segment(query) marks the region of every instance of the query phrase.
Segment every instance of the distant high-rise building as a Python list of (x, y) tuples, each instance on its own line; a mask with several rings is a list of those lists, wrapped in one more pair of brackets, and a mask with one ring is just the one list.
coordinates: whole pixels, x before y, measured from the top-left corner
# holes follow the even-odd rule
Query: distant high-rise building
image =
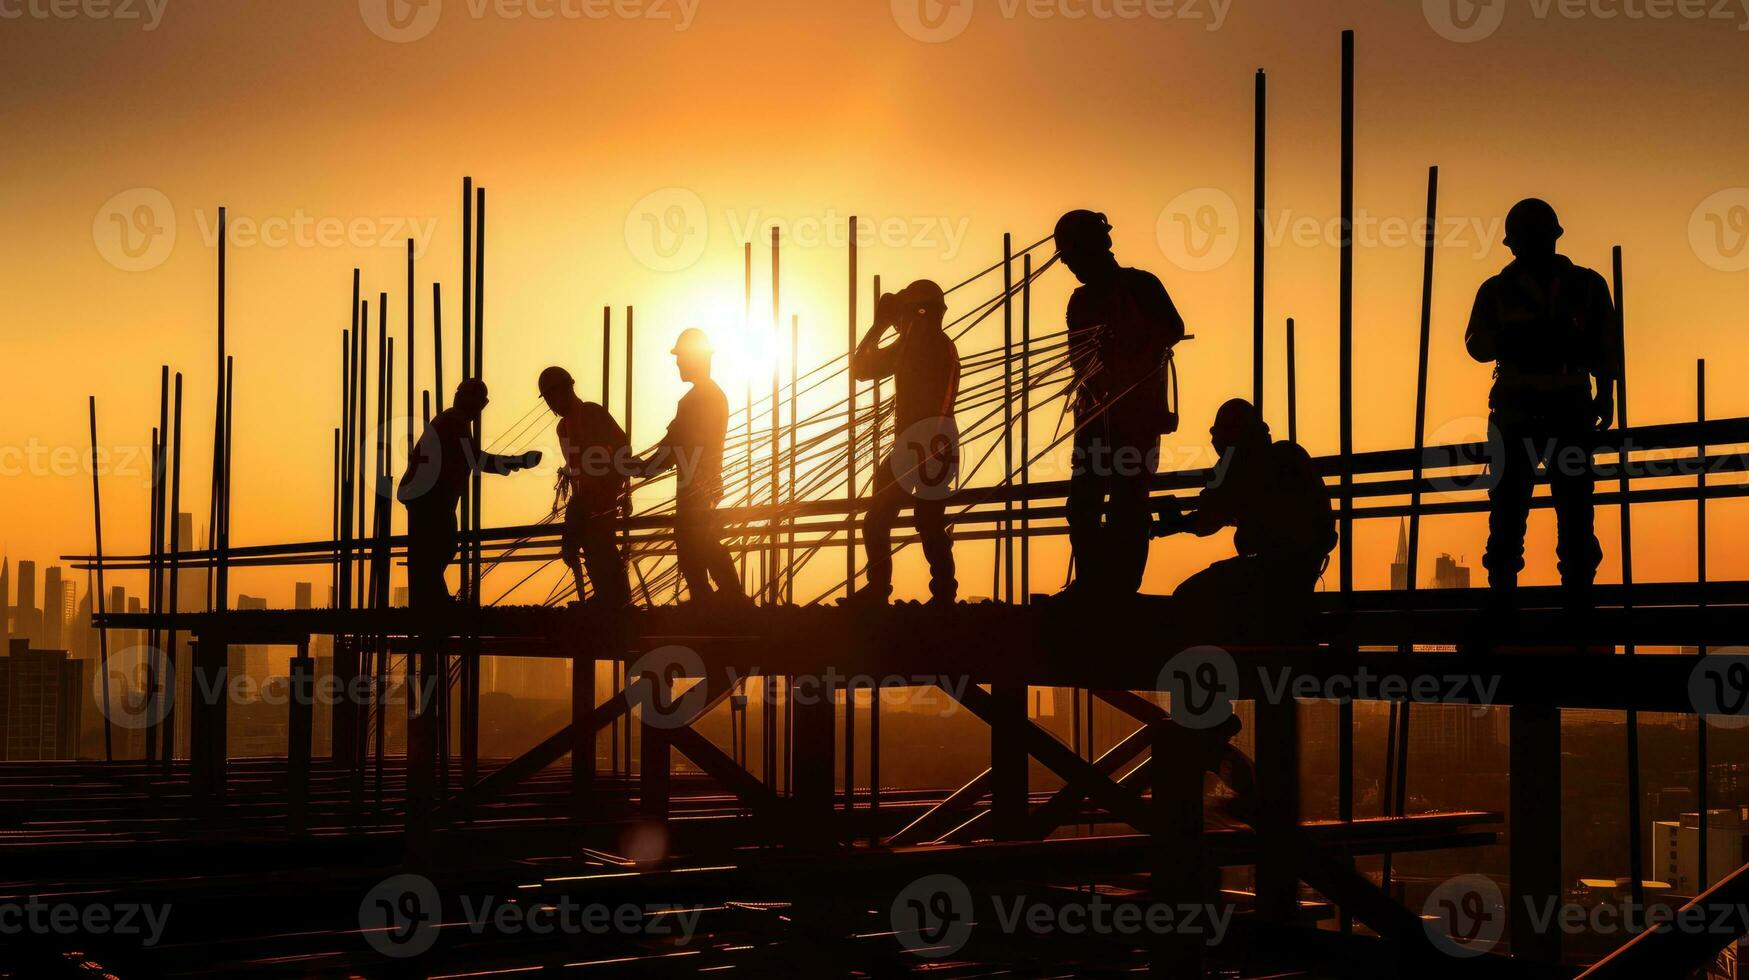
[(41, 615), (37, 603), (36, 578), (36, 565), (34, 561), (21, 560), (18, 567), (17, 600), (15, 607), (13, 637), (27, 639), (32, 646), (40, 645), (41, 635)]
[(46, 569), (43, 582), (43, 591), (41, 643), (45, 649), (65, 649), (64, 635), (65, 619), (65, 590), (60, 566), (54, 565)]
[(9, 642), (12, 631), (12, 608), (9, 557), (0, 558), (0, 640), (1, 648), (9, 648)]
[(1469, 589), (1471, 584), (1471, 569), (1461, 564), (1448, 554), (1442, 554), (1436, 559), (1433, 586), (1437, 589)]
[(1700, 820), (1697, 812), (1680, 813), (1678, 821), (1653, 821), (1653, 841), (1648, 872), (1661, 880), (1669, 882), (1678, 895), (1696, 896), (1705, 886), (1719, 881), (1743, 863), (1744, 831), (1742, 811), (1736, 808), (1725, 809), (1709, 809), (1707, 822), (1708, 874), (1704, 883), (1699, 874), (1699, 848)]
[(1408, 590), (1408, 563), (1409, 553), (1407, 529), (1406, 521), (1400, 519), (1399, 528), (1399, 541), (1397, 546), (1396, 555), (1391, 565), (1391, 589), (1399, 591)]
[(79, 734), (87, 675), (85, 662), (70, 659), (64, 651), (32, 649), (25, 639), (13, 639), (6, 657), (0, 659), (0, 758), (12, 761), (75, 759), (79, 753)]
[(302, 610), (313, 608), (313, 594), (314, 584), (310, 582), (298, 582), (295, 586), (294, 608)]

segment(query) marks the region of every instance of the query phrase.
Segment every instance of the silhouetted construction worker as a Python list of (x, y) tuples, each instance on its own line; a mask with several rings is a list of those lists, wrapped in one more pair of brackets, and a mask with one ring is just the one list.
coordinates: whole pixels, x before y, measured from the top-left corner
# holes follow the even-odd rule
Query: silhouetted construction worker
[[(931, 603), (952, 604), (957, 592), (953, 547), (945, 516), (947, 497), (953, 492), (958, 463), (958, 436), (953, 413), (961, 375), (957, 349), (942, 327), (946, 306), (943, 290), (933, 281), (918, 280), (898, 294), (884, 294), (877, 303), (876, 319), (851, 358), (851, 371), (857, 380), (895, 379), (895, 440), (892, 453), (877, 466), (873, 498), (864, 525), (868, 583), (850, 597), (853, 602), (886, 603), (892, 592), (891, 528), (902, 508), (911, 505), (931, 575)], [(888, 328), (898, 329), (897, 342), (883, 347), (880, 343)]]
[(1158, 467), (1160, 437), (1177, 429), (1177, 420), (1167, 395), (1166, 362), (1174, 345), (1185, 337), (1184, 323), (1160, 280), (1146, 271), (1120, 266), (1112, 252), (1111, 226), (1103, 214), (1083, 210), (1066, 213), (1055, 226), (1055, 243), (1063, 261), (1081, 283), (1068, 303), (1067, 324), (1076, 391), (1073, 465), (1066, 505), (1077, 578), (1069, 595), (1123, 596), (1139, 591), (1147, 561), (1150, 522), (1149, 485)]
[(543, 371), (538, 381), (540, 393), (550, 409), (558, 416), (557, 435), (565, 460), (560, 476), (568, 490), (561, 547), (563, 562), (572, 572), (579, 601), (584, 595), (584, 567), (595, 590), (590, 602), (609, 608), (623, 607), (631, 600), (626, 562), (615, 537), (629, 474), (630, 451), (627, 435), (603, 405), (582, 400), (575, 392), (574, 379), (565, 369), (555, 366)]
[(444, 574), (457, 553), (457, 505), (474, 470), (503, 475), (538, 465), (543, 455), (537, 450), (513, 457), (482, 452), (470, 431), (489, 401), (486, 385), (475, 378), (457, 385), (452, 405), (438, 414), (426, 426), (413, 451), (396, 496), (406, 506), (408, 515), (409, 599), (415, 607), (431, 608), (451, 601)]
[(677, 563), (694, 603), (704, 604), (715, 598), (741, 604), (748, 601), (729, 552), (723, 544), (715, 508), (723, 495), (722, 460), (729, 413), (727, 397), (711, 376), (713, 350), (704, 332), (690, 327), (681, 333), (673, 349), (681, 379), (693, 386), (680, 401), (675, 416), (660, 444), (648, 456), (634, 462), (634, 471), (648, 477), (675, 467), (677, 477), (675, 532)]
[(1237, 557), (1220, 561), (1187, 579), (1173, 592), (1190, 620), (1224, 630), (1247, 626), (1249, 621), (1281, 625), (1304, 613), (1338, 537), (1329, 492), (1305, 450), (1291, 441), (1272, 441), (1269, 428), (1250, 401), (1235, 398), (1221, 405), (1209, 434), (1220, 459), (1211, 484), (1200, 493), (1190, 514), (1168, 510), (1156, 527), (1161, 535), (1184, 532), (1206, 537), (1232, 526)]
[(1537, 467), (1546, 463), (1557, 523), (1559, 573), (1570, 604), (1586, 607), (1601, 555), (1594, 529), (1592, 456), (1598, 431), (1613, 424), (1614, 385), (1621, 372), (1616, 310), (1604, 277), (1556, 253), (1556, 243), (1563, 233), (1554, 209), (1544, 201), (1529, 198), (1512, 207), (1507, 216), (1505, 241), (1515, 259), (1480, 287), (1465, 338), (1468, 353), (1477, 360), (1496, 364), (1490, 403), (1491, 441), (1496, 448), (1488, 543), (1483, 561), (1496, 602), (1510, 608), (1515, 602), (1518, 576), (1523, 567), (1523, 544)]

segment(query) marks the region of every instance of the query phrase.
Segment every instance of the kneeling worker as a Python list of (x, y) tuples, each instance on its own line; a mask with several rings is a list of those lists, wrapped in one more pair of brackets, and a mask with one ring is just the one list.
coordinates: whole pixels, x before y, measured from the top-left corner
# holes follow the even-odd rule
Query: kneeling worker
[(574, 380), (564, 368), (554, 366), (543, 371), (538, 381), (541, 397), (558, 418), (557, 435), (564, 457), (562, 477), (568, 485), (560, 559), (572, 571), (578, 599), (584, 597), (584, 567), (595, 592), (590, 602), (613, 610), (631, 601), (627, 565), (615, 536), (628, 477), (629, 439), (605, 406), (583, 400), (575, 393)]
[(456, 387), (453, 404), (429, 421), (416, 445), (397, 491), (397, 499), (406, 506), (408, 514), (409, 599), (415, 608), (441, 607), (451, 601), (444, 575), (457, 552), (457, 506), (473, 471), (504, 475), (538, 465), (543, 455), (537, 450), (513, 457), (482, 452), (470, 431), (489, 401), (485, 383), (471, 378)]
[[(932, 281), (919, 280), (897, 294), (884, 294), (877, 305), (876, 320), (851, 357), (851, 372), (858, 381), (895, 377), (895, 442), (893, 451), (877, 468), (873, 499), (865, 523), (868, 583), (850, 597), (850, 601), (884, 604), (892, 593), (891, 527), (903, 507), (910, 504), (931, 576), (931, 604), (952, 605), (957, 593), (953, 547), (945, 516), (946, 504), (957, 476), (958, 450), (954, 411), (961, 373), (956, 345), (942, 329), (946, 305), (942, 289)], [(889, 327), (898, 329), (898, 341), (883, 348), (879, 343)]]
[(1269, 428), (1249, 401), (1234, 398), (1221, 406), (1211, 429), (1212, 443), (1221, 457), (1212, 482), (1197, 498), (1190, 514), (1168, 512), (1156, 527), (1158, 535), (1186, 532), (1207, 537), (1226, 527), (1235, 527), (1234, 543), (1238, 556), (1217, 562), (1186, 580), (1174, 593), (1186, 610), (1222, 629), (1263, 621), (1275, 613), (1302, 613), (1338, 540), (1330, 495), (1307, 453), (1294, 442), (1271, 440)]

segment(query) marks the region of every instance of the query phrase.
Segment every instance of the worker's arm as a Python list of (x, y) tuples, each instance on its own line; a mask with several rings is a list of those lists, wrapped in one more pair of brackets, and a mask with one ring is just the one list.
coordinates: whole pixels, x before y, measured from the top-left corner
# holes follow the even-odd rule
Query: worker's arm
[(1466, 348), (1471, 357), (1477, 361), (1486, 363), (1498, 361), (1503, 353), (1503, 348), (1508, 342), (1497, 314), (1493, 279), (1479, 288), (1465, 335)]
[(690, 428), (686, 423), (685, 402), (668, 428), (661, 442), (643, 457), (631, 456), (630, 470), (632, 474), (646, 479), (655, 477), (676, 465), (679, 451), (686, 443), (684, 433)]
[(1588, 369), (1596, 379), (1596, 393), (1592, 402), (1599, 430), (1607, 430), (1615, 421), (1615, 387), (1622, 373), (1622, 356), (1619, 314), (1606, 282), (1601, 275), (1593, 273), (1590, 277), (1583, 316), (1587, 335), (1583, 341), (1588, 347)]
[(1146, 314), (1152, 330), (1146, 338), (1151, 348), (1146, 352), (1150, 361), (1163, 358), (1165, 353), (1186, 337), (1185, 323), (1162, 282), (1151, 273), (1139, 272), (1137, 290), (1139, 304)]
[(468, 442), (469, 449), (468, 456), (473, 462), (473, 468), (478, 471), (495, 475), (506, 475), (524, 469), (539, 465), (543, 455), (539, 450), (533, 450), (517, 455), (502, 455), (478, 451), (470, 438)]
[(852, 376), (858, 380), (874, 380), (894, 375), (896, 367), (896, 344), (882, 348), (879, 343), (890, 327), (894, 325), (897, 313), (897, 298), (893, 293), (882, 294), (877, 304), (875, 321), (865, 333), (852, 355), (850, 365)]

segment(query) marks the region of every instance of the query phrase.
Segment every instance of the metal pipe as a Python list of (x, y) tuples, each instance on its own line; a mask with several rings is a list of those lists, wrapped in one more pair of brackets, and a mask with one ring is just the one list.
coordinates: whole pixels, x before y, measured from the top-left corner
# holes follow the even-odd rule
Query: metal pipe
[[(181, 457), (183, 418), (183, 376), (178, 371), (174, 377), (173, 412), (174, 433), (171, 440), (172, 448), (170, 479), (170, 531), (169, 626), (167, 633), (166, 651), (173, 667), (177, 648), (177, 623), (180, 612), (179, 602), (180, 554), (182, 544), (180, 533)], [(159, 721), (164, 730), (162, 760), (163, 772), (167, 775), (171, 774), (175, 753), (175, 689), (164, 703), (164, 715)]]
[(1258, 69), (1255, 76), (1254, 110), (1254, 200), (1253, 301), (1253, 381), (1254, 403), (1260, 417), (1264, 416), (1265, 381), (1264, 352), (1265, 347), (1264, 304), (1266, 213), (1265, 179), (1267, 83), (1264, 70)]
[[(1636, 909), (1645, 909), (1640, 821), (1642, 807), (1638, 713), (1630, 708), (1626, 714), (1626, 747), (1630, 881), (1631, 900)], [(1617, 423), (1624, 431), (1628, 426), (1628, 389), (1626, 368), (1624, 279), (1622, 247), (1616, 246), (1611, 250), (1615, 300), (1617, 351), (1620, 358), (1617, 364)], [(1620, 536), (1624, 613), (1632, 610), (1633, 561), (1628, 440), (1624, 437), (1618, 460), (1621, 493)], [(1635, 655), (1635, 644), (1623, 644), (1626, 656)], [(1706, 834), (1705, 819), (1702, 813), (1700, 834)]]
[(1023, 604), (1029, 604), (1031, 597), (1030, 574), (1030, 474), (1031, 452), (1030, 431), (1031, 399), (1030, 364), (1031, 351), (1031, 287), (1033, 276), (1032, 255), (1029, 250), (1022, 259), (1021, 313), (1022, 335), (1020, 410), (1020, 482), (1023, 493), (1020, 507), (1022, 532), (1020, 546), (1020, 599)]
[[(858, 218), (853, 214), (849, 219), (848, 254), (848, 352), (853, 357), (857, 346)], [(857, 448), (857, 387), (854, 371), (847, 370), (847, 424), (846, 501), (856, 498), (857, 468), (856, 464)], [(856, 587), (856, 521), (854, 512), (847, 506), (845, 529), (845, 588), (847, 597), (855, 593)], [(878, 304), (879, 296), (873, 297)]]
[[(1003, 237), (1003, 272), (1004, 292), (1002, 301), (1004, 358), (1003, 363), (1003, 414), (1004, 424), (1002, 438), (1004, 461), (1002, 483), (1006, 485), (1012, 478), (1014, 464), (1013, 447), (1014, 424), (1012, 395), (1013, 373), (1013, 250), (1012, 235), (1006, 232)], [(1003, 503), (1004, 516), (1002, 549), (1005, 585), (1004, 597), (1006, 602), (1013, 604), (1015, 597), (1015, 542), (1013, 532), (1013, 501), (1009, 500)]]
[[(94, 552), (96, 557), (97, 611), (100, 618), (106, 614), (103, 599), (104, 587), (102, 552), (102, 514), (99, 482), (98, 452), (95, 396), (91, 395), (88, 400), (90, 426), (94, 528)], [(109, 680), (107, 627), (99, 627), (100, 668), (102, 672), (102, 694), (104, 725), (105, 758), (107, 762), (114, 762), (113, 731)]]
[[(1354, 583), (1353, 500), (1353, 320), (1354, 262), (1354, 31), (1342, 32), (1341, 111), (1341, 217), (1339, 307), (1339, 423), (1341, 466), (1340, 586), (1345, 606), (1352, 596)], [(1344, 701), (1338, 706), (1338, 818), (1345, 822), (1353, 819), (1354, 710), (1352, 701)], [(1340, 924), (1344, 934), (1352, 930), (1352, 917), (1345, 907)]]

